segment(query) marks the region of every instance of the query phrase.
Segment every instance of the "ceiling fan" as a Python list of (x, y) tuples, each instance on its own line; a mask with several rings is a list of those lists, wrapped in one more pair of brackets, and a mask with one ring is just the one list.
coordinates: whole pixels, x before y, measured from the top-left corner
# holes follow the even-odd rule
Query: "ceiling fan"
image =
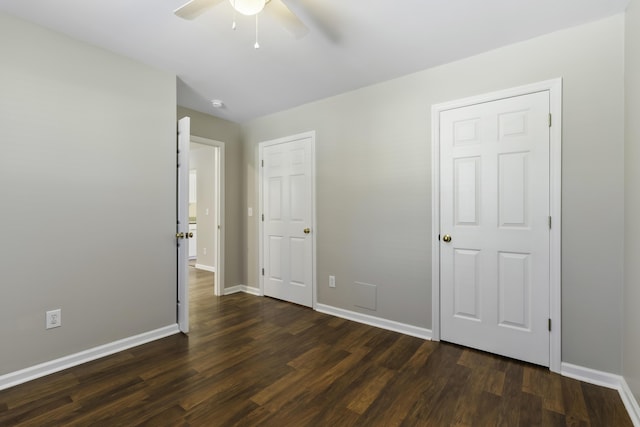
[[(235, 11), (244, 15), (251, 16), (256, 15), (264, 9), (265, 13), (272, 15), (287, 32), (297, 39), (304, 37), (310, 31), (307, 27), (289, 8), (284, 2), (284, 0), (228, 0)], [(182, 18), (192, 20), (219, 3), (225, 0), (191, 0), (174, 11), (176, 15)], [(233, 27), (235, 30), (235, 21)]]

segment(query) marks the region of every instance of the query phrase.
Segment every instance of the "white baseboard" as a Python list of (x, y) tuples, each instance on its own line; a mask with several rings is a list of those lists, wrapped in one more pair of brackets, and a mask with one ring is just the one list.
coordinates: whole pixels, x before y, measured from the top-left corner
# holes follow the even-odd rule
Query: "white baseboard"
[(259, 288), (247, 286), (248, 285), (236, 285), (236, 286), (225, 288), (223, 292), (223, 295), (228, 295), (241, 292), (247, 293), (252, 295), (261, 296), (262, 296), (262, 294)]
[(0, 376), (0, 390), (6, 389), (59, 371), (119, 352), (134, 347), (181, 332), (177, 324), (173, 324), (168, 326), (116, 341), (43, 363), (17, 371), (6, 374)]
[(428, 340), (432, 340), (432, 330), (402, 323), (373, 316), (318, 303), (315, 305), (315, 310), (320, 312), (376, 327), (393, 331)]
[(561, 366), (561, 375), (596, 385), (614, 389), (618, 391), (628, 413), (634, 426), (640, 427), (640, 407), (629, 387), (626, 381), (622, 376), (567, 363), (563, 362)]
[(621, 388), (618, 390), (620, 394), (622, 400), (633, 423), (635, 427), (640, 427), (640, 407), (639, 403), (636, 399), (624, 378), (622, 378)]
[(215, 267), (196, 263), (195, 266), (196, 269), (204, 270), (206, 271), (215, 273), (216, 272), (216, 268)]

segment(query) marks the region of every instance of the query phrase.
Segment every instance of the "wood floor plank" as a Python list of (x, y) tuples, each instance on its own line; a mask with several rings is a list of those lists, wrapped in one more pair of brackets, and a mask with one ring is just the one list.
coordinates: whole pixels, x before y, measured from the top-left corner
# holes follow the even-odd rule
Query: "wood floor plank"
[(519, 425), (520, 413), (520, 404), (523, 392), (522, 389), (524, 370), (523, 364), (514, 362), (506, 365), (505, 372), (505, 379), (502, 394), (497, 413), (496, 426), (505, 427), (515, 426)]
[(213, 295), (214, 274), (190, 268), (191, 306), (191, 332), (188, 336), (174, 335), (24, 384), (0, 392), (0, 426), (7, 426), (263, 426), (328, 427), (461, 426), (604, 426), (627, 427), (632, 423), (617, 392), (552, 374), (548, 369), (443, 342), (431, 342), (334, 317), (300, 306), (269, 298), (240, 294), (217, 297)]
[(65, 407), (63, 412), (68, 410), (70, 405), (75, 408), (75, 404), (72, 399), (67, 396), (53, 396), (36, 400), (23, 405), (9, 412), (0, 415), (0, 425), (16, 425), (27, 421), (34, 422), (31, 420), (41, 420), (48, 417), (50, 413), (58, 408)]
[(364, 413), (375, 400), (383, 389), (395, 374), (395, 372), (384, 367), (374, 366), (366, 371), (365, 375), (361, 382), (350, 391), (350, 394), (353, 395), (353, 399), (348, 398), (350, 401), (347, 406), (348, 409), (360, 415)]
[(71, 389), (79, 384), (78, 378), (73, 374), (66, 372), (62, 372), (51, 375), (47, 377), (34, 380), (19, 387), (15, 387), (4, 391), (0, 391), (0, 401), (8, 410), (12, 410), (21, 406), (27, 403), (45, 399), (51, 395), (54, 390), (66, 390)]
[(256, 394), (252, 395), (250, 399), (257, 404), (263, 406), (277, 396), (281, 396), (288, 390), (294, 390), (301, 384), (301, 380), (307, 375), (309, 374), (309, 371), (303, 370), (292, 370), (291, 372), (262, 389)]
[(590, 418), (585, 403), (580, 381), (569, 378), (563, 378), (561, 383), (562, 387), (563, 401), (567, 418), (567, 420), (571, 419), (571, 425), (578, 425), (580, 421), (587, 423)]
[(542, 417), (543, 419), (542, 410), (542, 399), (540, 396), (527, 393), (521, 393), (519, 401), (519, 425), (528, 426), (542, 426)]
[(594, 425), (606, 425), (609, 423), (618, 427), (631, 427), (631, 423), (621, 401), (617, 395), (617, 391), (585, 383), (581, 383), (581, 387), (584, 397), (591, 424)]

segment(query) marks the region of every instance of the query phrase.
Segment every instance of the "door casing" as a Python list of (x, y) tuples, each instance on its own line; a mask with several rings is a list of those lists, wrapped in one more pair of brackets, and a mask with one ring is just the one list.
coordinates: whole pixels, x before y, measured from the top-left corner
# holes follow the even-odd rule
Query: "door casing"
[[(316, 177), (315, 154), (315, 131), (307, 132), (258, 143), (258, 156), (256, 164), (259, 166), (264, 158), (263, 151), (266, 146), (273, 145), (295, 141), (301, 139), (310, 138), (311, 142), (311, 178), (312, 226), (312, 308), (316, 309), (317, 299), (316, 272), (317, 263), (316, 232), (317, 228), (316, 221)], [(259, 295), (264, 297), (264, 277), (262, 274), (262, 267), (264, 264), (264, 253), (263, 249), (264, 235), (264, 223), (260, 220), (261, 216), (264, 211), (263, 186), (263, 167), (258, 167), (259, 171), (257, 184), (259, 199), (259, 208), (256, 214), (256, 218), (258, 222), (258, 259), (257, 274), (260, 288)]]
[(554, 79), (434, 105), (431, 110), (432, 137), (431, 142), (432, 192), (432, 339), (438, 341), (440, 337), (440, 243), (438, 239), (440, 231), (440, 113), (447, 110), (543, 91), (549, 91), (551, 117), (550, 136), (549, 180), (550, 184), (549, 192), (551, 219), (550, 242), (549, 252), (550, 256), (550, 295), (549, 308), (551, 323), (549, 369), (554, 372), (560, 372), (561, 368), (561, 184), (562, 78)]

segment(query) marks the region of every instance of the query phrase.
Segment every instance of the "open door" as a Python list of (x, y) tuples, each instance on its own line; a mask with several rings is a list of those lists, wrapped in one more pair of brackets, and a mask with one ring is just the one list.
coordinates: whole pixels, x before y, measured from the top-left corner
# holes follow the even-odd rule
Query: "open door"
[(176, 230), (177, 252), (177, 317), (179, 328), (185, 334), (189, 332), (189, 304), (188, 259), (189, 220), (188, 215), (189, 191), (189, 157), (190, 135), (190, 117), (184, 117), (178, 121), (177, 162), (177, 219)]

